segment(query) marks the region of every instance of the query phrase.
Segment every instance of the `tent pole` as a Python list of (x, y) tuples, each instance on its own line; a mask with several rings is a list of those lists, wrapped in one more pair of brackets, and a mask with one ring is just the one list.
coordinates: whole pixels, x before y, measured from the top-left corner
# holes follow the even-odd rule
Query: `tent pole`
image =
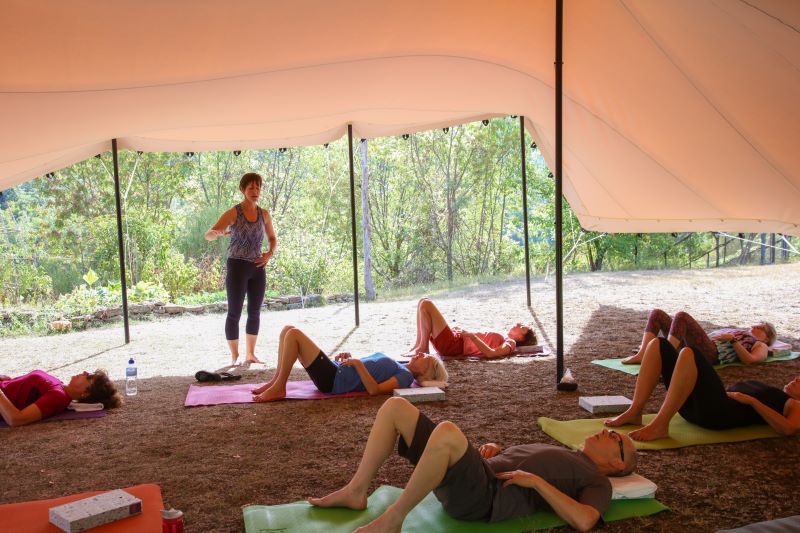
[(130, 341), (126, 278), (124, 249), (122, 227), (122, 213), (120, 191), (118, 155), (117, 139), (112, 139), (112, 150), (115, 192), (116, 206), (117, 229), (120, 269), (121, 287), (124, 327), (125, 342), (127, 345)]
[(562, 206), (563, 202), (562, 195), (563, 191), (562, 172), (562, 97), (563, 33), (563, 0), (556, 0), (556, 46), (555, 69), (555, 222), (555, 240), (556, 248), (555, 252), (556, 274), (556, 330), (557, 369), (556, 382), (560, 381), (564, 373), (563, 332), (563, 267)]
[(352, 135), (352, 125), (348, 123), (348, 143), (350, 187), (351, 226), (352, 240), (352, 252), (354, 291), (355, 325), (359, 326), (360, 322), (359, 317), (358, 271), (357, 262), (357, 242), (356, 238), (355, 205), (354, 178), (353, 136)]
[(527, 182), (526, 159), (526, 152), (524, 116), (519, 116), (520, 130), (521, 167), (522, 173), (522, 198), (523, 212), (524, 234), (525, 263), (526, 275), (527, 306), (531, 307), (530, 269), (529, 252), (529, 235), (528, 220), (527, 197)]

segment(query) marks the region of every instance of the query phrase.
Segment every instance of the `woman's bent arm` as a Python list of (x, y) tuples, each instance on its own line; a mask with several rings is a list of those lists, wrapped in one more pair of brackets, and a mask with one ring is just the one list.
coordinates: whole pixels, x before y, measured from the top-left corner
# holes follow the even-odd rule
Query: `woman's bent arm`
[(742, 344), (735, 340), (732, 345), (738, 356), (741, 361), (746, 364), (749, 364), (766, 361), (768, 354), (768, 347), (762, 342), (757, 342), (753, 345), (752, 352), (749, 352)]
[(29, 405), (22, 410), (17, 409), (10, 400), (6, 397), (4, 393), (0, 392), (0, 413), (7, 424), (12, 427), (29, 424), (42, 419), (42, 413), (38, 406), (34, 404)]
[(762, 418), (774, 429), (779, 433), (783, 435), (790, 436), (796, 434), (800, 428), (800, 403), (795, 400), (789, 400), (791, 403), (789, 407), (788, 416), (784, 416), (767, 406), (757, 399), (747, 394), (735, 392), (729, 392), (728, 396), (741, 403), (751, 405)]

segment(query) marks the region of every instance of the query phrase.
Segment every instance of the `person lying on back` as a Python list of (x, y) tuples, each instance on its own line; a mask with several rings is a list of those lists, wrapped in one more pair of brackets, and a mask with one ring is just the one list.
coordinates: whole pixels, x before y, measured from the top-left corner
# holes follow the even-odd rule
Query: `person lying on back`
[(634, 444), (626, 435), (610, 430), (603, 430), (585, 439), (583, 451), (571, 451), (561, 447), (542, 444), (529, 444), (501, 449), (497, 444), (487, 444), (475, 449), (455, 424), (447, 421), (436, 424), (403, 398), (389, 398), (381, 407), (372, 426), (360, 464), (350, 481), (342, 488), (321, 498), (310, 498), (308, 503), (321, 507), (343, 507), (360, 510), (367, 508), (368, 491), (380, 467), (392, 453), (397, 441), (397, 452), (416, 467), (400, 497), (380, 516), (356, 532), (400, 531), (406, 515), (432, 491), (448, 515), (456, 519), (491, 522), (527, 516), (537, 511), (551, 510), (579, 531), (588, 531), (597, 523), (610, 504), (612, 488), (606, 476), (626, 475), (634, 471), (637, 461)]
[(105, 408), (113, 408), (122, 405), (122, 397), (104, 370), (97, 370), (92, 373), (85, 371), (72, 377), (66, 385), (57, 378), (41, 370), (35, 370), (27, 374), (16, 378), (0, 375), (0, 413), (4, 421), (10, 426), (26, 425), (57, 414), (65, 410), (72, 401), (91, 403), (102, 403)]

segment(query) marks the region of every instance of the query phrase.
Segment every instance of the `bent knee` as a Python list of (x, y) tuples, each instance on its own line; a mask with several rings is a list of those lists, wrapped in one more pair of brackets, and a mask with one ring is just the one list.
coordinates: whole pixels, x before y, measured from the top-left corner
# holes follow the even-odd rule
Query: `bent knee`
[(435, 427), (431, 435), (431, 439), (440, 442), (449, 444), (466, 439), (459, 427), (454, 423), (450, 421), (443, 421)]
[(404, 398), (398, 397), (390, 397), (384, 402), (379, 411), (393, 413), (397, 413), (416, 409), (409, 401)]
[(678, 355), (678, 359), (681, 360), (690, 360), (694, 361), (694, 353), (693, 349), (688, 347), (683, 347), (680, 351)]
[(684, 321), (692, 319), (691, 315), (688, 313), (684, 311), (680, 311), (675, 314), (674, 320), (679, 321)]
[(293, 325), (287, 325), (283, 327), (281, 331), (281, 335), (285, 335), (287, 333), (291, 330), (296, 329)]

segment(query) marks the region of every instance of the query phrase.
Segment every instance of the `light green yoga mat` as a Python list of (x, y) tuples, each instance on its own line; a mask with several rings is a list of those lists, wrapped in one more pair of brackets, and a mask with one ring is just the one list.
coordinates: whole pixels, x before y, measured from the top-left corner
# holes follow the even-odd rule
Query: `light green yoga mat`
[[(341, 508), (325, 509), (314, 507), (305, 502), (299, 502), (270, 506), (249, 505), (243, 509), (245, 528), (246, 533), (270, 533), (274, 532), (289, 533), (349, 533), (376, 518), (401, 495), (402, 489), (389, 486), (381, 486), (369, 497), (367, 510), (355, 511)], [(459, 521), (447, 516), (434, 494), (429, 494), (407, 517), (403, 525), (403, 532), (448, 533), (516, 533), (562, 526), (567, 524), (552, 512), (539, 512), (524, 518), (492, 523)], [(670, 509), (654, 499), (638, 499), (634, 500), (613, 500), (604, 516), (605, 522), (650, 515)]]
[[(756, 439), (777, 437), (781, 436), (768, 425), (757, 425), (725, 430), (708, 430), (688, 422), (677, 414), (670, 423), (669, 438), (645, 442), (634, 441), (637, 449), (644, 450), (653, 450), (668, 449), (705, 444), (737, 442)], [(573, 449), (579, 449), (587, 437), (607, 427), (603, 423), (606, 418), (583, 419), (560, 421), (541, 416), (537, 422), (543, 430), (550, 436)], [(628, 425), (613, 429), (626, 434), (642, 426)], [(654, 414), (643, 416), (643, 422), (646, 424), (654, 418)]]
[[(638, 375), (640, 367), (640, 365), (627, 365), (622, 363), (623, 358), (615, 359), (597, 359), (592, 361), (592, 363), (614, 370), (616, 370), (633, 375)], [(800, 358), (800, 352), (786, 352), (776, 355), (771, 355), (763, 362), (766, 363), (794, 360)], [(746, 366), (740, 362), (726, 364), (714, 365), (714, 369), (718, 369), (731, 366)]]

